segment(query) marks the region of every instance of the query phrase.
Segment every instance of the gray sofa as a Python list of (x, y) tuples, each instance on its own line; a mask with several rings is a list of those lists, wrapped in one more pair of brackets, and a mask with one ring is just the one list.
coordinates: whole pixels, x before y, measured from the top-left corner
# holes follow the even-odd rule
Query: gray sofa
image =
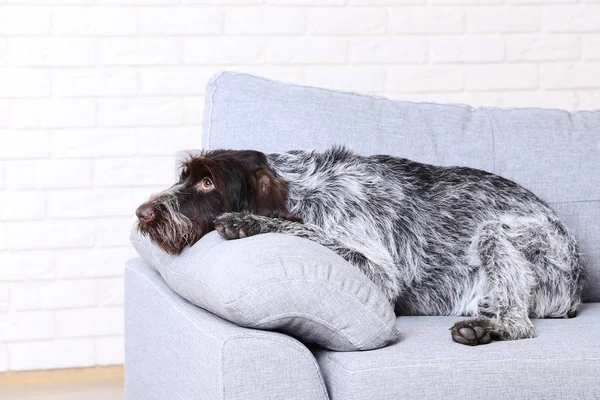
[(283, 333), (240, 327), (187, 302), (168, 287), (158, 272), (140, 259), (129, 260), (126, 269), (126, 335), (125, 390), (127, 399), (343, 399), (481, 398), (492, 399), (600, 399), (600, 112), (578, 112), (532, 109), (504, 110), (424, 103), (395, 102), (385, 99), (285, 84), (243, 74), (222, 73), (208, 83), (202, 147), (206, 149), (224, 148), (253, 149), (269, 152), (300, 148), (320, 149), (333, 144), (343, 144), (363, 154), (385, 153), (440, 165), (463, 165), (487, 170), (517, 181), (550, 203), (566, 221), (579, 240), (589, 270), (584, 303), (575, 319), (535, 320), (537, 338), (472, 347), (453, 344), (448, 329), (458, 317), (398, 317), (399, 342), (371, 351), (337, 352), (306, 345)]

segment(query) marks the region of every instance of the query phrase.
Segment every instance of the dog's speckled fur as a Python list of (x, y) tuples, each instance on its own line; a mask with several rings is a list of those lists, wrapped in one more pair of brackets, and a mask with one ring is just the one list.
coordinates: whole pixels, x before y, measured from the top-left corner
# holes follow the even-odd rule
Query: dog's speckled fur
[[(300, 236), (317, 242), (329, 248), (357, 267), (383, 290), (400, 315), (450, 315), (475, 317), (457, 324), (450, 329), (454, 340), (464, 344), (486, 344), (492, 339), (509, 340), (534, 337), (535, 333), (529, 317), (565, 317), (574, 315), (580, 302), (583, 268), (576, 242), (554, 211), (532, 193), (513, 182), (484, 171), (459, 167), (439, 167), (383, 155), (362, 157), (340, 147), (322, 152), (296, 151), (266, 155), (256, 152), (214, 151), (189, 160), (185, 168), (194, 168), (194, 163), (203, 165), (204, 173), (213, 177), (222, 202), (196, 195), (191, 201), (202, 202), (212, 201), (211, 215), (204, 215), (197, 223), (194, 216), (186, 215), (179, 192), (185, 192), (194, 183), (186, 176), (175, 186), (155, 199), (157, 206), (168, 210), (165, 228), (147, 232), (160, 245), (159, 231), (176, 232), (181, 224), (185, 238), (173, 238), (165, 248), (181, 248), (214, 228), (229, 240), (267, 232), (275, 232)], [(176, 221), (188, 221), (201, 227), (198, 234), (191, 234), (187, 226)]]

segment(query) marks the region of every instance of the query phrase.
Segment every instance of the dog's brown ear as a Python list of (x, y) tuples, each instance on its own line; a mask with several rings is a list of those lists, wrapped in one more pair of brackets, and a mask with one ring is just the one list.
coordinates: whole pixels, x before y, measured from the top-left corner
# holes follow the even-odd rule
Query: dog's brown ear
[(288, 220), (298, 222), (302, 222), (302, 218), (296, 216), (289, 212), (286, 205), (287, 191), (287, 186), (285, 181), (276, 177), (266, 169), (260, 168), (255, 173), (255, 184), (250, 206), (252, 212), (260, 215)]

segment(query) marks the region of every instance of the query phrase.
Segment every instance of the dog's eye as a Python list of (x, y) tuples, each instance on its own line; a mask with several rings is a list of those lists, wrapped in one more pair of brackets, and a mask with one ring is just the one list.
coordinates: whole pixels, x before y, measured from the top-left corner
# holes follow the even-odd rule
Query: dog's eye
[(213, 183), (211, 179), (207, 177), (206, 177), (201, 180), (200, 185), (199, 185), (201, 190), (211, 190), (213, 187)]

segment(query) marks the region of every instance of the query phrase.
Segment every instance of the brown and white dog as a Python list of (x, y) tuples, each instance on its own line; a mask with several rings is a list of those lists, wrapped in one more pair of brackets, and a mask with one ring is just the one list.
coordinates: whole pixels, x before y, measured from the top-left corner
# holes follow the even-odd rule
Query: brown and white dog
[(575, 315), (580, 298), (583, 267), (576, 242), (556, 213), (534, 194), (513, 182), (488, 172), (462, 167), (439, 167), (383, 155), (364, 157), (342, 148), (334, 148), (323, 152), (293, 151), (268, 155), (257, 151), (211, 151), (191, 158), (183, 164), (179, 181), (138, 208), (139, 229), (167, 252), (177, 254), (214, 229), (229, 240), (269, 232), (290, 234), (310, 239), (329, 248), (357, 267), (382, 290), (399, 314), (426, 315), (460, 315), (475, 317), (456, 324), (451, 330), (454, 341), (468, 345), (484, 344), (495, 338), (507, 340), (533, 337), (535, 333), (529, 317), (565, 317)]

